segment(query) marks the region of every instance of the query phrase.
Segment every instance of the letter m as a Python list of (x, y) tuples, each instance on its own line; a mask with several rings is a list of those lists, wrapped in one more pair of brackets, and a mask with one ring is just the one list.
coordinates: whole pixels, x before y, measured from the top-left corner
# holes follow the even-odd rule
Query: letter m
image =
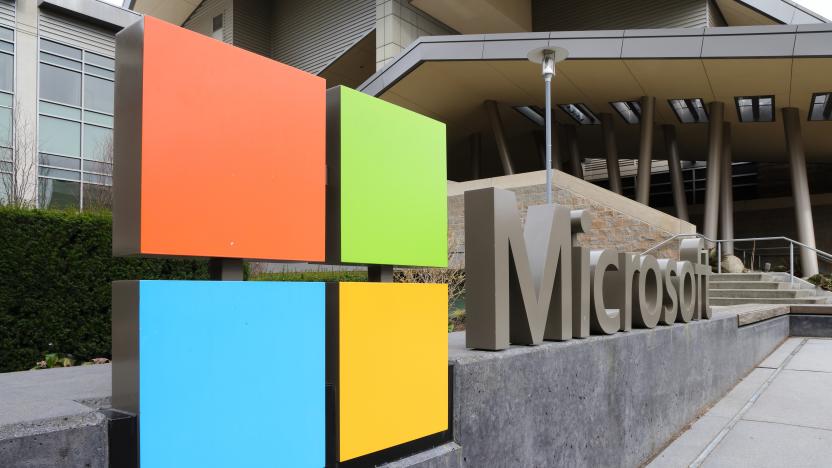
[(497, 350), (508, 348), (510, 344), (537, 345), (544, 340), (571, 340), (571, 254), (570, 211), (567, 207), (542, 205), (529, 207), (523, 230), (514, 192), (487, 187), (486, 189), (464, 192), (465, 220), (466, 306), (466, 346), (470, 348)]

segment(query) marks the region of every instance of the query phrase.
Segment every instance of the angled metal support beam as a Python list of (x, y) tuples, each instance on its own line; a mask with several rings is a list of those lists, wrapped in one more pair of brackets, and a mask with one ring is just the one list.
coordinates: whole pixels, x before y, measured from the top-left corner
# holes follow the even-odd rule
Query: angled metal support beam
[(675, 129), (675, 125), (662, 125), (662, 131), (664, 138), (671, 180), (671, 184), (676, 217), (685, 221), (689, 221), (687, 202), (684, 189), (684, 183)]
[(650, 182), (652, 167), (652, 151), (655, 98), (646, 96), (641, 98), (641, 107), (642, 111), (641, 120), (640, 147), (638, 161), (636, 201), (649, 206), (650, 186)]
[(601, 113), (600, 118), (604, 139), (604, 143), (606, 158), (606, 163), (610, 190), (620, 195), (623, 191), (620, 173), (618, 149), (614, 131), (613, 119), (611, 113)]
[[(792, 189), (795, 206), (795, 212), (799, 242), (814, 248), (816, 247), (815, 236), (805, 157), (805, 150), (801, 130), (799, 112), (798, 108), (783, 108), (782, 112), (788, 153), (789, 158)], [(800, 257), (802, 272), (802, 276), (807, 277), (818, 273), (817, 252), (801, 247)]]
[(722, 144), (724, 116), (724, 104), (720, 102), (710, 102), (709, 107), (709, 140), (706, 175), (706, 188), (703, 226), (703, 233), (707, 238), (716, 239), (717, 235), (721, 178), (720, 180)]
[(734, 234), (733, 199), (732, 160), (732, 145), (731, 124), (727, 122), (723, 124), (723, 129), (721, 163), (720, 214), (719, 229), (721, 233), (720, 238), (728, 241), (721, 244), (721, 255), (724, 256), (734, 255), (734, 246), (733, 242)]
[(493, 100), (486, 100), (485, 104), (497, 146), (499, 158), (505, 175), (513, 175), (514, 171), (505, 135), (504, 130), (497, 103)]

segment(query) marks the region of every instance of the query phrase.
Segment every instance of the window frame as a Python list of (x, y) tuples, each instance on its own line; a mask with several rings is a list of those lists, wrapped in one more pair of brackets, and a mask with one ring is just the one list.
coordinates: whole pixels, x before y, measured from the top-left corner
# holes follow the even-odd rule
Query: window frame
[[(813, 93), (810, 102), (809, 110), (807, 118), (807, 121), (814, 122), (832, 122), (832, 90), (827, 92), (821, 92)], [(812, 119), (813, 110), (815, 106), (815, 100), (821, 96), (826, 96), (826, 100), (823, 105), (826, 109), (822, 110), (821, 113), (822, 114), (820, 119)], [(827, 113), (827, 108), (830, 113), (828, 117), (823, 115)]]
[[(735, 110), (737, 114), (737, 119), (739, 123), (769, 123), (776, 122), (776, 100), (774, 95), (766, 95), (750, 96), (745, 95), (741, 96), (735, 96), (734, 100), (735, 102)], [(767, 99), (771, 98), (771, 120), (759, 120), (760, 112), (760, 107), (762, 107), (759, 102), (762, 99)], [(748, 121), (743, 119), (741, 110), (740, 100), (748, 99), (752, 100), (752, 110), (753, 120)]]
[[(583, 126), (586, 125), (600, 125), (600, 120), (594, 112), (585, 104), (581, 102), (577, 102), (573, 103), (558, 104), (558, 108), (567, 115), (574, 121), (579, 125)], [(589, 123), (581, 122), (575, 117), (566, 109), (569, 105), (575, 108), (583, 114), (589, 117), (591, 121)]]
[[(609, 104), (615, 111), (623, 121), (629, 125), (637, 125), (641, 124), (642, 118), (642, 113), (641, 104), (639, 100), (624, 100), (620, 101), (610, 101)], [(620, 103), (626, 105), (629, 109), (636, 117), (637, 120), (635, 122), (631, 122), (625, 117), (620, 109), (615, 105)], [(638, 106), (638, 109), (633, 106), (634, 104)]]
[[(38, 193), (38, 206), (42, 205), (40, 185), (42, 180), (51, 179), (80, 184), (77, 209), (84, 212), (84, 191), (87, 184), (112, 188), (112, 164), (94, 159), (86, 154), (90, 152), (86, 147), (86, 138), (87, 126), (113, 131), (114, 109), (110, 112), (87, 107), (87, 85), (88, 77), (111, 82), (114, 88), (115, 58), (96, 52), (91, 52), (81, 47), (65, 44), (53, 39), (38, 37), (38, 82), (40, 83), (40, 65), (44, 64), (69, 70), (81, 74), (80, 90), (81, 96), (80, 105), (67, 104), (42, 97), (38, 85), (37, 108), (37, 133)], [(78, 137), (80, 144), (79, 156), (75, 157), (42, 150), (40, 146), (40, 120), (41, 116), (76, 123), (80, 126)], [(48, 164), (49, 156), (77, 160), (77, 169)], [(44, 48), (45, 43), (79, 51), (79, 58)], [(41, 104), (49, 104), (77, 111), (77, 118), (59, 114), (55, 109), (48, 110)], [(79, 64), (77, 69), (50, 61), (50, 55)], [(55, 170), (74, 172), (77, 176), (71, 178), (47, 175)], [(100, 165), (99, 170), (93, 170), (86, 162), (94, 162)], [(109, 174), (106, 173), (105, 165), (109, 165)], [(115, 98), (113, 89), (113, 102)]]
[[(680, 124), (706, 124), (710, 122), (710, 117), (707, 106), (703, 98), (675, 98), (667, 100), (667, 102)], [(674, 104), (674, 103), (679, 101), (684, 102), (689, 113), (693, 116), (698, 116), (698, 113), (694, 112), (695, 107), (694, 103), (699, 102), (701, 106), (705, 118), (696, 120), (689, 122), (684, 121)]]

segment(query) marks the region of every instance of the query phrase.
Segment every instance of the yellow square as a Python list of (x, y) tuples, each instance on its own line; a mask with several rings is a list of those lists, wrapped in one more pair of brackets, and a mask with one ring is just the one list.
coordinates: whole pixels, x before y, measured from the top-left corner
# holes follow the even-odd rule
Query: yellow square
[(440, 284), (364, 283), (341, 283), (339, 287), (339, 405), (340, 461), (348, 460), (447, 430), (448, 418), (447, 285)]

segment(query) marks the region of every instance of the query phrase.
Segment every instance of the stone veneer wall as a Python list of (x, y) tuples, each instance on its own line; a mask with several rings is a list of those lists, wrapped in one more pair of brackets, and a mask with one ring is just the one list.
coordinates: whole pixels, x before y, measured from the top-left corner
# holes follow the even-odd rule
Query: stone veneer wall
[[(677, 233), (693, 233), (697, 230), (694, 225), (562, 172), (555, 170), (554, 183), (554, 202), (575, 209), (589, 209), (593, 217), (591, 233), (578, 235), (578, 244), (594, 249), (609, 248), (624, 252), (642, 252)], [(493, 186), (513, 191), (516, 195), (523, 221), (528, 207), (546, 203), (545, 190), (545, 171), (535, 172), (460, 183), (448, 182), (448, 220), (449, 236), (452, 250), (458, 253), (452, 264), (462, 260), (464, 249), (464, 191)], [(667, 246), (652, 253), (659, 258), (678, 258), (678, 242), (671, 242)]]

